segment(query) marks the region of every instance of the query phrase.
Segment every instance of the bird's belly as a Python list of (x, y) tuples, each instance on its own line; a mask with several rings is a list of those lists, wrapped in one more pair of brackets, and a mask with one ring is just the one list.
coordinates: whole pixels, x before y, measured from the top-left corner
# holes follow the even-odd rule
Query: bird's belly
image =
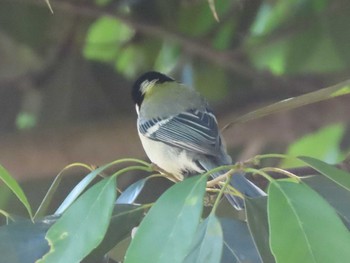
[(161, 142), (148, 139), (140, 133), (140, 138), (144, 149), (147, 155), (151, 162), (155, 164), (165, 171), (175, 176), (179, 179), (183, 180), (183, 174), (186, 170), (191, 173), (201, 173), (205, 171), (199, 168), (194, 161), (195, 154), (180, 148), (171, 146)]

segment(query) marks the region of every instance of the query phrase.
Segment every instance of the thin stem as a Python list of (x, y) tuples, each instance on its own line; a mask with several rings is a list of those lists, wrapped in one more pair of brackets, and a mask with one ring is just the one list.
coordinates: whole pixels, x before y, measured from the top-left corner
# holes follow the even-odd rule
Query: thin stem
[(216, 199), (212, 209), (211, 213), (215, 213), (215, 211), (216, 211), (220, 201), (224, 193), (226, 188), (229, 185), (230, 179), (229, 175), (228, 177), (227, 175), (225, 183), (220, 190), (220, 191)]
[(88, 165), (83, 163), (73, 163), (69, 165), (68, 165), (61, 170), (54, 180), (43, 199), (35, 213), (32, 219), (33, 221), (43, 214), (48, 206), (61, 181), (63, 175), (66, 170), (76, 167), (81, 167), (85, 168), (89, 171), (91, 172), (93, 170), (91, 166)]
[(122, 169), (115, 173), (111, 175), (111, 177), (115, 177), (116, 178), (122, 174), (130, 171), (136, 170), (140, 170), (149, 172), (151, 171), (151, 167), (149, 166), (150, 167), (138, 166), (129, 166), (131, 167), (127, 167)]
[(6, 217), (6, 224), (10, 223), (9, 222), (9, 220), (14, 221), (14, 220), (11, 216), (10, 214), (5, 211), (1, 209), (0, 210), (0, 214), (1, 214)]
[(248, 173), (257, 174), (261, 175), (262, 176), (266, 179), (271, 182), (275, 180), (269, 175), (265, 172), (261, 170), (253, 168), (244, 168), (243, 170)]
[(235, 188), (229, 184), (229, 185), (226, 186), (226, 189), (228, 189), (230, 194), (240, 197), (243, 199), (244, 199), (244, 197), (242, 193), (240, 192)]
[(293, 173), (283, 169), (275, 167), (266, 167), (261, 169), (260, 170), (260, 171), (269, 172), (274, 172), (282, 174), (287, 176), (293, 179), (296, 179), (299, 183), (301, 180), (298, 176)]

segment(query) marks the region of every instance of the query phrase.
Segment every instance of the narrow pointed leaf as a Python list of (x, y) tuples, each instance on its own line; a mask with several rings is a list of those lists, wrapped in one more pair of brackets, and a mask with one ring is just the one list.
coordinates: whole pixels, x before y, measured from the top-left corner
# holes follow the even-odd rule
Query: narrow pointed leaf
[(115, 195), (116, 179), (112, 178), (106, 178), (93, 186), (82, 195), (74, 202), (48, 231), (46, 237), (50, 245), (50, 251), (37, 263), (50, 262), (61, 263), (79, 262), (93, 250), (103, 239), (109, 224), (115, 200)]
[(245, 221), (243, 221), (232, 219), (220, 218), (220, 221), (224, 235), (224, 247), (221, 262), (224, 263), (228, 262), (233, 263), (237, 262), (238, 263), (250, 262), (255, 263), (260, 263), (262, 262), (258, 251), (255, 245), (247, 224)]
[(198, 227), (202, 211), (203, 201), (207, 178), (204, 176), (195, 176), (176, 184), (167, 190), (157, 201), (150, 210), (140, 225), (127, 251), (125, 259), (125, 263), (136, 263), (140, 262), (147, 263), (173, 263), (182, 262), (187, 253)]
[(62, 169), (58, 175), (55, 178), (45, 196), (38, 208), (34, 216), (34, 220), (43, 216), (44, 216), (45, 213), (54, 195), (55, 194), (64, 174), (66, 174), (64, 172), (73, 167), (83, 167), (91, 171), (91, 169), (88, 165), (81, 163), (74, 163), (69, 165), (68, 165)]
[(119, 204), (130, 204), (134, 203), (137, 198), (141, 192), (146, 183), (148, 178), (144, 178), (144, 179), (139, 180), (131, 185), (117, 198), (116, 203)]
[(335, 85), (312, 92), (299, 96), (283, 100), (259, 109), (248, 113), (241, 116), (232, 122), (226, 125), (223, 129), (226, 129), (231, 126), (237, 123), (242, 123), (250, 121), (256, 119), (264, 117), (271, 114), (287, 110), (295, 109), (296, 108), (314, 103), (344, 95), (350, 94), (350, 79)]
[(222, 253), (223, 247), (223, 232), (219, 221), (214, 214), (211, 213), (199, 226), (195, 237), (191, 246), (190, 251), (183, 262), (184, 263), (200, 263), (204, 262), (209, 263), (216, 263), (220, 261)]
[(350, 234), (332, 207), (321, 197), (314, 191), (306, 185), (302, 183), (295, 183), (287, 180), (271, 182), (268, 191), (269, 195), (268, 202), (268, 206), (270, 233), (270, 240), (271, 248), (277, 262), (289, 263), (302, 262), (328, 263), (329, 262), (347, 262), (350, 257)]
[(313, 189), (325, 199), (337, 212), (341, 217), (344, 223), (350, 231), (350, 207), (349, 203), (350, 197), (350, 192), (343, 188), (333, 181), (326, 177), (318, 175), (313, 176), (302, 177), (302, 181)]
[(304, 156), (300, 156), (302, 157), (297, 157), (311, 167), (318, 171), (319, 172), (339, 185), (350, 191), (350, 174), (344, 171), (317, 159), (310, 157)]
[(55, 212), (56, 215), (64, 212), (78, 197), (87, 187), (101, 172), (113, 165), (113, 163), (109, 163), (92, 171), (79, 182), (68, 195), (57, 210)]
[(269, 229), (267, 211), (267, 197), (261, 197), (259, 198), (245, 198), (245, 202), (247, 221), (249, 229), (252, 235), (253, 239), (261, 258), (263, 262), (267, 262), (271, 263), (275, 262), (274, 256), (272, 254), (269, 245)]
[(84, 259), (84, 263), (90, 263), (100, 262), (101, 258), (121, 241), (125, 239), (130, 234), (132, 229), (140, 223), (143, 216), (144, 211), (141, 206), (135, 205), (117, 204), (119, 205), (115, 205), (107, 232), (103, 240), (100, 244), (88, 257), (89, 258)]
[(32, 218), (32, 210), (27, 198), (19, 184), (16, 181), (8, 172), (4, 167), (0, 165), (0, 178), (7, 186), (17, 197), (27, 210), (30, 217)]

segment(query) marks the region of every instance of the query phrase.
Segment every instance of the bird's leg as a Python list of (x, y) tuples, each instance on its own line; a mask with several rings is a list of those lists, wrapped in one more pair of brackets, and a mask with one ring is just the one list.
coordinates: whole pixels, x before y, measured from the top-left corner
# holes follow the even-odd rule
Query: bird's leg
[(164, 177), (175, 183), (179, 182), (183, 180), (182, 178), (179, 178), (172, 174), (167, 172), (154, 163), (152, 163), (152, 169), (155, 171), (159, 172), (160, 174), (164, 175)]

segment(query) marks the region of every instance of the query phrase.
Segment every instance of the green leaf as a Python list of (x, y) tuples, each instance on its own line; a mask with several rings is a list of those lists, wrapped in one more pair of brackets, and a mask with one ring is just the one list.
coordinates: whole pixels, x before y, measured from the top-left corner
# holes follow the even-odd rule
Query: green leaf
[(16, 263), (29, 262), (34, 262), (49, 250), (49, 245), (45, 237), (46, 232), (55, 220), (55, 218), (50, 218), (48, 217), (40, 221), (34, 223), (29, 220), (20, 220), (16, 222), (0, 227), (0, 254), (1, 256), (0, 261), (5, 263), (6, 262)]
[(87, 59), (91, 59), (101, 61), (108, 62), (114, 61), (119, 53), (120, 45), (126, 42), (131, 39), (134, 34), (134, 30), (120, 21), (114, 18), (104, 16), (95, 21), (91, 26), (87, 35), (85, 45), (83, 51), (84, 55)]
[(350, 234), (334, 210), (328, 203), (309, 187), (302, 183), (295, 183), (287, 180), (271, 182), (268, 191), (268, 209), (270, 233), (270, 240), (271, 248), (277, 262), (289, 263), (302, 262), (328, 263), (329, 262), (347, 262), (350, 257)]
[[(288, 148), (286, 155), (293, 156), (305, 155), (325, 161), (329, 163), (336, 163), (343, 159), (343, 155), (340, 149), (340, 143), (345, 131), (344, 126), (339, 124), (328, 126), (313, 133), (308, 134), (299, 139), (291, 144)], [(295, 167), (304, 165), (304, 163), (294, 158), (284, 158), (281, 166), (285, 168)]]
[(187, 179), (182, 182), (176, 184), (167, 190), (157, 201), (150, 210), (140, 225), (127, 251), (125, 258), (125, 263), (143, 262), (162, 263), (164, 262), (171, 263), (181, 262), (187, 254), (197, 230), (202, 212), (203, 200), (207, 178), (204, 176), (196, 176)]
[(99, 174), (116, 163), (117, 161), (106, 164), (92, 171), (87, 175), (75, 186), (62, 203), (59, 207), (55, 212), (55, 214), (62, 214), (78, 197), (88, 186)]
[(262, 70), (267, 70), (267, 69), (271, 72), (276, 75), (282, 75), (285, 73), (286, 61), (286, 56), (287, 56), (285, 51), (288, 44), (288, 40), (283, 39), (281, 40), (272, 42), (265, 46), (259, 47), (259, 49), (254, 48), (254, 45), (252, 48), (248, 48), (248, 54), (250, 59), (257, 69)]
[(138, 225), (143, 217), (144, 210), (141, 206), (133, 205), (118, 204), (114, 208), (108, 229), (105, 236), (103, 240), (97, 248), (85, 259), (84, 258), (84, 263), (90, 263), (100, 262), (104, 255), (119, 243), (123, 240), (131, 233), (132, 229)]
[[(285, 72), (289, 74), (300, 74), (309, 72), (318, 73), (327, 73), (341, 70), (347, 67), (343, 60), (343, 58), (339, 55), (326, 23), (324, 17), (314, 16), (314, 18), (309, 26), (291, 37), (288, 41), (286, 52), (287, 54)], [(327, 61), (327, 64), (322, 62)]]
[(300, 156), (302, 157), (297, 157), (311, 167), (313, 168), (328, 178), (336, 183), (349, 191), (350, 191), (350, 174), (324, 162), (314, 158), (305, 156)]
[(154, 69), (161, 72), (171, 72), (176, 66), (178, 62), (179, 56), (179, 50), (178, 46), (168, 42), (164, 42), (162, 45), (161, 49), (160, 49), (154, 64)]
[[(248, 53), (253, 63), (260, 69), (269, 70), (276, 75), (289, 74), (304, 74), (308, 72), (317, 73), (326, 73), (345, 70), (349, 59), (346, 59), (349, 52), (345, 49), (340, 52), (341, 45), (336, 45), (336, 40), (340, 38), (344, 48), (349, 38), (344, 32), (346, 24), (345, 19), (340, 20), (337, 28), (330, 27), (338, 17), (338, 11), (336, 17), (334, 11), (329, 14), (319, 15), (320, 10), (324, 8), (325, 4), (312, 7), (310, 5), (312, 1), (302, 1), (280, 1), (273, 9), (270, 3), (263, 3), (257, 16), (256, 23), (253, 27), (253, 34), (260, 36), (251, 39), (251, 46)], [(273, 11), (278, 10), (280, 5), (284, 5), (280, 18), (289, 20), (282, 23), (284, 24), (275, 24), (277, 31), (266, 34), (269, 26), (268, 21), (272, 13), (278, 13)], [(341, 37), (337, 39), (334, 32), (338, 32)], [(303, 27), (303, 21), (308, 21), (308, 25)], [(303, 7), (296, 2), (302, 2)], [(294, 6), (287, 6), (288, 2)], [(285, 34), (284, 30), (290, 32)], [(294, 12), (291, 8), (295, 8)], [(300, 30), (293, 30), (296, 28)]]
[(305, 183), (313, 189), (325, 199), (337, 212), (341, 217), (343, 221), (347, 226), (350, 230), (350, 209), (349, 204), (350, 196), (350, 192), (337, 184), (333, 181), (326, 177), (318, 175), (313, 176), (309, 176), (301, 178), (304, 183)]
[(144, 178), (144, 179), (139, 180), (134, 183), (131, 185), (117, 198), (116, 203), (117, 204), (130, 204), (134, 203), (137, 198), (141, 192), (144, 187), (146, 182), (147, 182), (148, 178)]
[(82, 167), (89, 169), (91, 171), (90, 167), (84, 164), (80, 163), (74, 163), (69, 165), (68, 165), (62, 169), (58, 175), (55, 178), (49, 189), (46, 194), (39, 206), (33, 218), (34, 220), (43, 216), (44, 216), (45, 213), (60, 183), (65, 171), (73, 167), (79, 166)]
[[(183, 5), (179, 14), (178, 21), (178, 27), (180, 31), (186, 34), (193, 36), (200, 36), (205, 34), (218, 24), (213, 16), (212, 9), (208, 7), (208, 3), (201, 1), (199, 2), (193, 2), (193, 4), (187, 5)], [(235, 3), (231, 1), (216, 1), (215, 6), (216, 13), (223, 17), (227, 14)], [(207, 1), (213, 2), (212, 0)]]
[(295, 14), (296, 10), (302, 1), (298, 0), (284, 0), (286, 1), (270, 2), (263, 2), (259, 11), (256, 18), (255, 22), (252, 26), (252, 30), (254, 34), (261, 35), (265, 35), (272, 32), (282, 25), (283, 25)]
[(199, 226), (191, 246), (190, 251), (182, 262), (185, 263), (200, 263), (204, 262), (209, 263), (216, 263), (220, 261), (223, 248), (223, 233), (220, 222), (212, 212)]
[(247, 221), (249, 228), (261, 258), (263, 262), (267, 262), (271, 263), (276, 262), (271, 252), (269, 245), (269, 230), (267, 210), (267, 197), (262, 197), (260, 198), (245, 198), (245, 202)]
[[(211, 11), (208, 7), (207, 3), (202, 2), (201, 4), (196, 4), (191, 6), (191, 8), (186, 7), (179, 13), (178, 26), (183, 33), (188, 34), (194, 36), (198, 36), (202, 35), (215, 25), (214, 22), (216, 21), (212, 17)], [(197, 14), (194, 20), (193, 18), (193, 14)], [(209, 16), (212, 19), (208, 19)]]
[(0, 165), (0, 178), (17, 197), (25, 207), (27, 210), (30, 217), (31, 219), (32, 217), (32, 210), (27, 198), (19, 184), (16, 181), (8, 172), (4, 167)]
[(46, 237), (50, 245), (50, 251), (39, 260), (38, 263), (49, 262), (56, 262), (75, 263), (80, 261), (92, 251), (103, 239), (109, 224), (115, 200), (115, 195), (116, 181), (114, 177), (104, 179), (89, 189), (73, 203), (48, 231)]
[(116, 69), (127, 77), (131, 78), (135, 76), (135, 75), (139, 70), (141, 65), (145, 63), (146, 64), (143, 52), (136, 46), (132, 45), (128, 45), (128, 46), (123, 48), (117, 58), (115, 62), (115, 67)]
[(260, 118), (267, 116), (271, 114), (293, 109), (314, 103), (344, 95), (350, 94), (350, 79), (345, 81), (329, 87), (325, 88), (312, 92), (299, 96), (283, 100), (243, 115), (239, 117), (227, 125), (222, 129), (226, 129), (231, 126), (238, 123), (243, 123)]
[[(217, 29), (219, 30), (213, 39), (212, 42), (215, 49), (222, 50), (229, 49), (232, 44), (232, 40), (234, 39), (235, 29), (235, 17), (232, 17), (221, 26)], [(216, 68), (215, 66), (214, 69)]]
[(247, 222), (233, 219), (220, 218), (220, 221), (222, 228), (224, 236), (224, 248), (222, 258), (220, 262), (224, 263), (228, 262), (232, 263), (239, 262), (252, 262), (256, 263), (261, 262), (260, 256), (258, 252), (248, 228)]

